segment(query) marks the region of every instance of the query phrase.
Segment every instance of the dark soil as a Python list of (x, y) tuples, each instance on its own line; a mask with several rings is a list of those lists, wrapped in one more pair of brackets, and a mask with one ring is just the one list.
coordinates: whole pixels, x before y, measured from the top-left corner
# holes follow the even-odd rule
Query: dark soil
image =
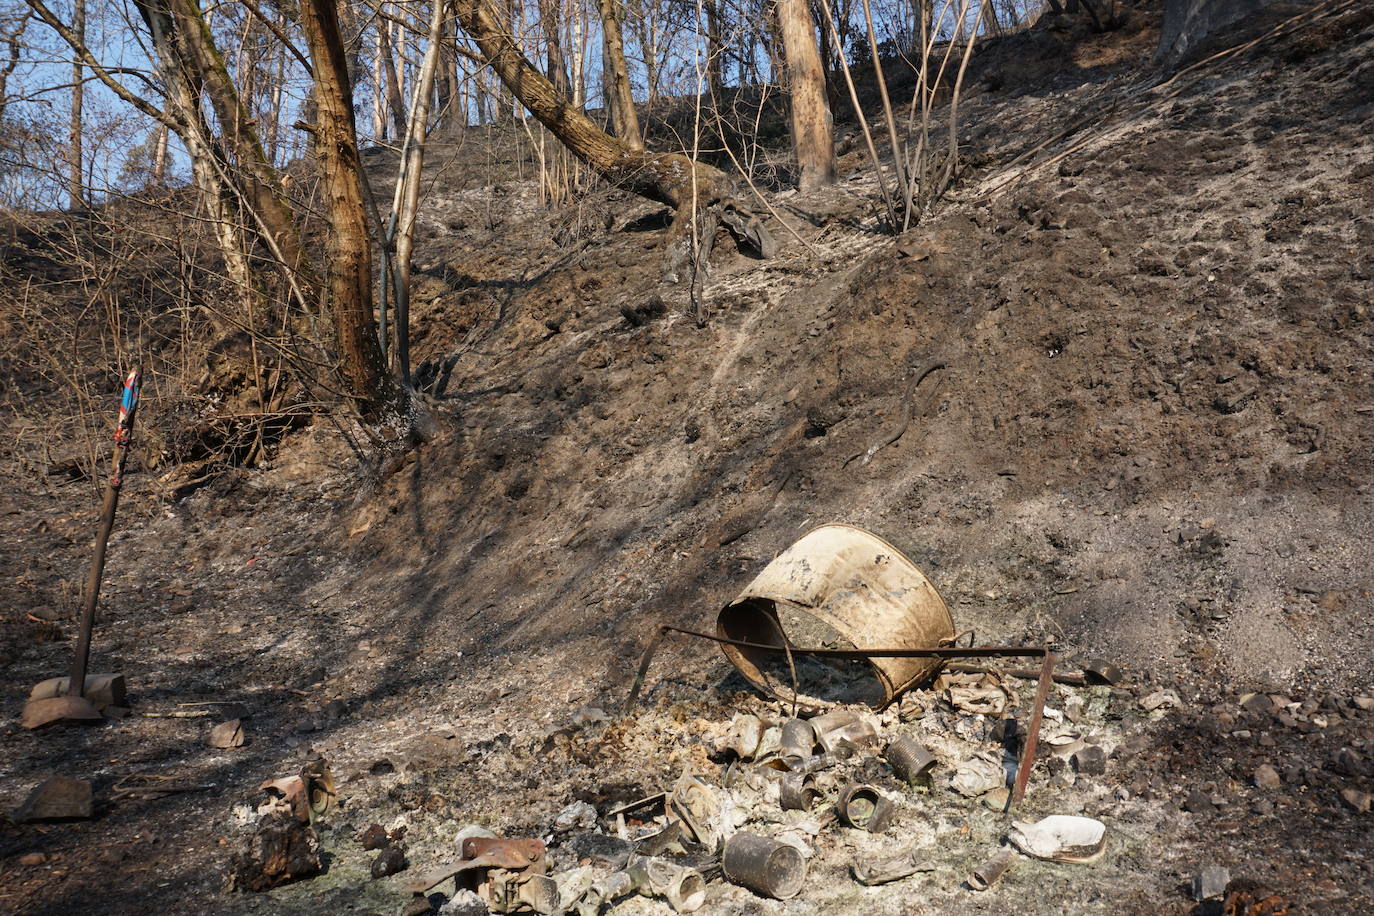
[[(586, 724), (583, 707), (618, 711), (641, 650), (662, 622), (705, 629), (760, 567), (815, 524), (843, 520), (881, 533), (924, 569), (977, 642), (1049, 644), (1064, 656), (1107, 656), (1129, 675), (1094, 724), (1114, 750), (1106, 776), (1066, 785), (1047, 762), (1033, 776), (1028, 813), (1093, 813), (1124, 839), (1102, 867), (1026, 864), (981, 898), (958, 884), (1006, 830), (1005, 819), (947, 792), (915, 805), (910, 823), (930, 821), (937, 877), (856, 898), (833, 842), (817, 855), (814, 886), (785, 907), (713, 883), (707, 912), (902, 912), (923, 901), (936, 912), (1190, 912), (1186, 884), (1201, 865), (1223, 864), (1313, 913), (1374, 909), (1370, 822), (1340, 792), (1371, 791), (1374, 715), (1354, 701), (1371, 690), (1374, 436), (1374, 15), (1360, 5), (1151, 90), (1152, 19), (1104, 36), (1070, 36), (1071, 62), (1013, 74), (991, 44), (964, 109), (975, 170), (921, 226), (896, 239), (879, 230), (872, 168), (853, 152), (838, 188), (769, 198), (807, 245), (773, 222), (783, 252), (764, 262), (717, 244), (705, 330), (659, 292), (663, 219), (654, 207), (615, 193), (551, 212), (529, 179), (490, 185), (468, 144), (439, 150), (417, 258), (416, 359), (457, 357), (445, 396), (423, 399), (430, 440), (400, 457), (370, 458), (324, 419), (287, 439), (265, 468), (227, 471), (182, 500), (170, 500), (155, 468), (130, 475), (102, 598), (95, 668), (127, 674), (135, 715), (96, 729), (23, 732), (16, 721), (30, 685), (67, 668), (96, 505), (92, 484), (47, 475), (48, 459), (24, 444), (43, 414), (10, 386), (0, 611), (6, 689), (0, 739), (0, 800), (10, 809), (51, 772), (93, 779), (99, 812), (93, 822), (2, 828), (0, 910), (17, 913), (396, 912), (407, 897), (391, 879), (369, 881), (372, 860), (356, 837), (371, 824), (406, 828), (412, 870), (443, 862), (459, 825), (476, 821), (513, 836), (548, 836), (555, 813), (578, 798), (605, 807), (670, 786), (686, 763), (720, 772), (698, 730), (765, 707), (710, 645), (670, 642), (651, 670), (641, 715)], [(332, 761), (343, 807), (322, 833), (327, 874), (264, 894), (226, 893), (222, 882), (261, 780), (297, 771), (316, 752)], [(115, 797), (137, 775), (208, 788), (153, 800)], [(250, 745), (220, 752), (202, 745), (210, 725), (244, 714)], [(857, 459), (899, 422), (906, 397), (916, 406), (905, 434), (865, 463)], [(1146, 716), (1139, 698), (1173, 689), (1183, 708)], [(1242, 697), (1282, 693), (1273, 710), (1243, 711)], [(911, 373), (933, 358), (946, 363), (912, 394)], [(1282, 776), (1277, 791), (1253, 786), (1262, 762)], [(1085, 124), (1026, 159), (1015, 158), (1081, 120)], [(32, 253), (25, 269), (41, 280), (57, 270)], [(215, 708), (207, 719), (145, 714)], [(370, 157), (384, 194), (387, 155)]]

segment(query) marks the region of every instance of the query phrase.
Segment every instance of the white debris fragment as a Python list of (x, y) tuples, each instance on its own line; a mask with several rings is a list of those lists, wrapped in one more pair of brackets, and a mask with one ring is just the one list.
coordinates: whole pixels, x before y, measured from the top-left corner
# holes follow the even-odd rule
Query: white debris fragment
[(1023, 852), (1035, 858), (1071, 863), (1088, 864), (1100, 858), (1105, 848), (1105, 824), (1092, 818), (1064, 815), (1051, 815), (1033, 824), (1014, 821), (1007, 838)]

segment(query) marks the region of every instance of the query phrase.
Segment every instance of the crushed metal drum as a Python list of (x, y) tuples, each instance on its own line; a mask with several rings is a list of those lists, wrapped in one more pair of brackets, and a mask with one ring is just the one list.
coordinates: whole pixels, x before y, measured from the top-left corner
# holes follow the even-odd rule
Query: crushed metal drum
[(732, 835), (725, 843), (722, 859), (722, 870), (728, 880), (763, 896), (783, 900), (795, 897), (801, 890), (805, 880), (807, 867), (805, 859), (800, 851), (791, 845), (753, 834), (740, 832)]
[(935, 757), (925, 748), (909, 737), (903, 736), (891, 742), (885, 751), (884, 756), (898, 778), (909, 785), (914, 785), (920, 782), (929, 780), (929, 772), (937, 762)]
[(852, 828), (865, 830), (871, 833), (882, 833), (890, 824), (895, 812), (892, 802), (873, 786), (855, 783), (850, 783), (841, 792), (836, 804), (836, 810), (841, 823)]
[[(771, 653), (724, 644), (724, 653), (746, 679), (765, 692), (786, 700), (794, 699), (793, 690), (765, 672), (784, 654), (784, 646), (798, 642), (788, 634), (782, 612), (791, 621), (810, 619), (828, 628), (839, 640), (858, 648), (940, 646), (953, 640), (955, 632), (951, 613), (931, 582), (905, 555), (876, 534), (853, 526), (833, 524), (814, 528), (771, 562), (717, 617), (717, 635), (735, 640), (777, 647)], [(866, 658), (866, 667), (877, 680), (876, 705), (886, 706), (911, 685), (929, 678), (939, 669), (942, 659), (929, 657), (881, 658)]]
[(270, 798), (285, 804), (296, 818), (304, 822), (312, 822), (324, 816), (332, 807), (337, 797), (337, 792), (329, 765), (323, 758), (317, 758), (304, 766), (300, 775), (266, 780), (258, 786), (259, 791), (265, 792)]

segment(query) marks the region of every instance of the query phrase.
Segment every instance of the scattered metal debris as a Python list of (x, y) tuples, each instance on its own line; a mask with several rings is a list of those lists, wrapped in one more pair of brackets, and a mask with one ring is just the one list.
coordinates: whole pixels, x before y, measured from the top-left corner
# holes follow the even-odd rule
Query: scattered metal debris
[(836, 810), (841, 823), (852, 828), (866, 830), (872, 833), (882, 833), (890, 824), (895, 811), (892, 802), (875, 787), (851, 782), (841, 792), (836, 804)]
[(312, 876), (322, 871), (318, 834), (310, 825), (287, 811), (271, 811), (260, 819), (255, 829), (246, 839), (242, 848), (231, 861), (228, 873), (229, 890), (264, 891), (298, 878)]
[(921, 872), (934, 870), (935, 866), (922, 860), (914, 849), (913, 851), (899, 856), (874, 863), (856, 863), (851, 866), (851, 873), (857, 882), (866, 886), (874, 886), (886, 884), (901, 880)]
[(810, 774), (796, 773), (784, 774), (779, 783), (780, 806), (785, 810), (810, 810), (822, 797), (815, 784), (814, 779)]
[(548, 867), (545, 844), (539, 840), (470, 836), (461, 842), (462, 857), (458, 862), (428, 872), (406, 883), (407, 889), (416, 894), (423, 894), (448, 878), (454, 878), (457, 888), (471, 890), (484, 900), (493, 913), (557, 913), (560, 903), (557, 882), (547, 875)]
[(804, 883), (806, 874), (806, 862), (800, 851), (788, 844), (754, 834), (740, 832), (731, 836), (725, 843), (722, 859), (722, 869), (727, 879), (760, 895), (776, 899), (790, 899), (799, 893)]
[(317, 758), (304, 766), (300, 775), (266, 780), (257, 787), (269, 796), (269, 806), (284, 805), (296, 819), (306, 822), (312, 822), (323, 816), (329, 811), (337, 797), (337, 791), (328, 763), (322, 758)]
[(966, 880), (970, 888), (976, 891), (986, 891), (998, 882), (1013, 865), (1016, 857), (1014, 852), (1008, 848), (1002, 848), (991, 857), (973, 870)]
[(910, 786), (923, 781), (929, 782), (929, 772), (937, 763), (936, 758), (925, 748), (909, 737), (903, 736), (891, 742), (884, 752), (884, 757), (892, 767), (896, 776)]

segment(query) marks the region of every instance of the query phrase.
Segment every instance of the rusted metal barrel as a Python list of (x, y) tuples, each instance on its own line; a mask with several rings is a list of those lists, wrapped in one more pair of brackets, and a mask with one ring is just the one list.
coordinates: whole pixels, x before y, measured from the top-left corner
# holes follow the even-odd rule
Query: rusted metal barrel
[(806, 876), (806, 862), (800, 851), (790, 845), (750, 833), (736, 833), (726, 841), (722, 859), (722, 868), (727, 879), (760, 895), (777, 899), (790, 899), (800, 892)]
[[(717, 634), (728, 639), (778, 646), (777, 652), (724, 645), (722, 650), (745, 678), (763, 691), (788, 700), (792, 691), (765, 674), (764, 666), (785, 656), (783, 649), (788, 640), (780, 611), (815, 619), (856, 648), (934, 647), (949, 643), (955, 635), (951, 613), (931, 582), (907, 557), (881, 537), (855, 526), (832, 524), (813, 529), (767, 565), (746, 589), (718, 614)], [(915, 657), (907, 658), (872, 658), (867, 662), (879, 685), (883, 707), (908, 687), (932, 676), (942, 663), (938, 658)], [(792, 644), (815, 644), (792, 639)]]

